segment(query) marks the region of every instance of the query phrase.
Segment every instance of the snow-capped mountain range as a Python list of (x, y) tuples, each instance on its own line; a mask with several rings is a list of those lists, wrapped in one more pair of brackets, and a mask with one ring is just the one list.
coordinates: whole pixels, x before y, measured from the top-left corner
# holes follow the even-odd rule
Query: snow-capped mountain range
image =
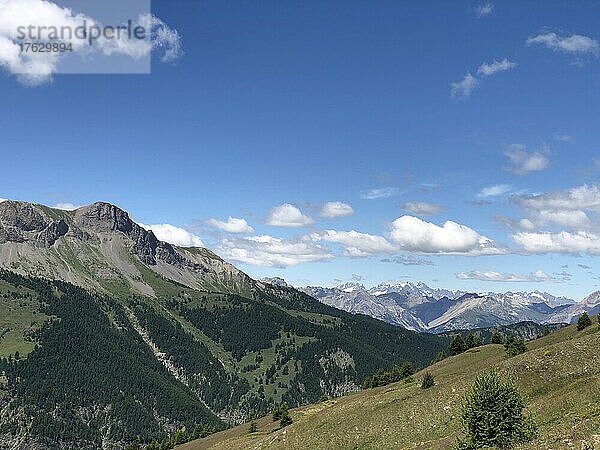
[(364, 314), (416, 331), (440, 332), (459, 329), (469, 329), (511, 324), (523, 321), (532, 321), (538, 323), (571, 323), (584, 311), (594, 314), (600, 312), (600, 291), (593, 293), (581, 302), (577, 303), (573, 300), (565, 297), (557, 297), (545, 292), (533, 291), (534, 292), (476, 293), (431, 288), (425, 284), (405, 282), (401, 283), (387, 282), (368, 289), (357, 283), (348, 283), (332, 288), (309, 286), (299, 289), (329, 305), (349, 312)]

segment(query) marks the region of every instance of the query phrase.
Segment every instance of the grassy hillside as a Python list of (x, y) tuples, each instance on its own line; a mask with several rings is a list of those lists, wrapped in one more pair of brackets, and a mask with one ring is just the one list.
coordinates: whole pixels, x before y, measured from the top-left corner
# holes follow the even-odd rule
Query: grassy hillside
[(118, 298), (87, 291), (68, 283), (27, 277), (0, 270), (0, 449), (56, 448), (77, 449), (105, 448), (115, 450), (135, 441), (147, 444), (154, 439), (163, 440), (183, 427), (189, 430), (197, 425), (216, 425), (240, 423), (249, 414), (264, 414), (284, 399), (291, 407), (316, 401), (325, 394), (334, 397), (359, 389), (365, 377), (377, 370), (410, 361), (420, 367), (427, 365), (448, 343), (448, 338), (411, 332), (365, 316), (349, 314), (327, 306), (300, 292), (290, 289), (258, 284), (248, 297), (233, 293), (199, 291), (166, 279), (152, 280), (158, 297), (131, 296)]
[(435, 377), (436, 385), (428, 390), (421, 390), (418, 384), (423, 372), (416, 374), (412, 383), (402, 382), (345, 396), (341, 398), (292, 410), (293, 424), (285, 429), (279, 429), (269, 416), (258, 421), (258, 432), (249, 434), (247, 424), (177, 447), (181, 450), (282, 448), (291, 449), (317, 449), (346, 448), (369, 449), (450, 449), (461, 434), (460, 415), (461, 404), (477, 373), (493, 368), (511, 376), (515, 380), (539, 426), (540, 437), (520, 449), (600, 449), (600, 334), (596, 317), (593, 326), (581, 332), (570, 326), (528, 343), (528, 352), (507, 360), (502, 345), (487, 345), (444, 360), (429, 368)]

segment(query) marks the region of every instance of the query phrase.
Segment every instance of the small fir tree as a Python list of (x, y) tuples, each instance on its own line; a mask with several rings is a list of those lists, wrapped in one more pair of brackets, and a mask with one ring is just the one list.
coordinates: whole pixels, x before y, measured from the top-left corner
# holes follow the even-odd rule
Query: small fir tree
[(579, 318), (577, 324), (577, 330), (580, 331), (592, 325), (592, 321), (588, 313), (584, 312)]
[(427, 389), (433, 387), (435, 384), (434, 378), (432, 374), (430, 372), (426, 372), (422, 380), (421, 388), (423, 389)]

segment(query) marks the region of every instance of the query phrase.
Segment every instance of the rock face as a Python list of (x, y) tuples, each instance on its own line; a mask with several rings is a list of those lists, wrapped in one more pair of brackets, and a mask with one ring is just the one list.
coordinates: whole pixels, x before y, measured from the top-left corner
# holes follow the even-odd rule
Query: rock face
[(557, 313), (552, 317), (553, 321), (568, 323), (573, 323), (577, 321), (580, 315), (586, 312), (591, 315), (600, 314), (600, 291), (596, 291), (589, 295), (580, 302), (572, 305), (564, 310)]
[(225, 262), (207, 249), (194, 249), (179, 248), (158, 240), (152, 231), (147, 231), (132, 220), (125, 211), (110, 203), (100, 202), (71, 211), (64, 211), (24, 202), (6, 201), (0, 204), (0, 268), (7, 268), (25, 274), (60, 279), (83, 286), (121, 294), (132, 293), (153, 294), (156, 278), (163, 277), (196, 289), (211, 288), (243, 293), (252, 289), (253, 281), (240, 271)]
[(52, 241), (53, 237), (56, 236), (60, 229), (64, 231), (65, 223), (59, 224), (60, 221), (54, 221), (40, 210), (33, 205), (21, 202), (5, 201), (0, 204), (0, 243), (7, 242), (15, 242), (19, 243), (28, 242), (43, 242)]

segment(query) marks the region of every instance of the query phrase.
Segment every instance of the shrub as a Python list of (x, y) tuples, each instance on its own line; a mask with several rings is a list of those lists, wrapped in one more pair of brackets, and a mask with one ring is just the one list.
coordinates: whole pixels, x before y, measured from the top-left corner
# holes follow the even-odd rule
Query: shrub
[(542, 336), (546, 336), (550, 334), (550, 329), (546, 326), (544, 326), (542, 332)]
[(422, 380), (421, 388), (423, 389), (427, 389), (433, 387), (435, 384), (434, 378), (432, 374), (430, 372), (426, 372)]
[(520, 337), (514, 336), (509, 336), (506, 340), (504, 345), (506, 353), (510, 357), (516, 356), (520, 354), (525, 353), (527, 349), (524, 339)]
[(579, 318), (577, 324), (577, 330), (580, 331), (592, 325), (592, 322), (590, 317), (588, 313), (584, 312)]
[(249, 428), (249, 433), (253, 433), (257, 432), (258, 429), (257, 424), (255, 420), (251, 420)]
[(282, 417), (280, 421), (280, 425), (281, 427), (285, 427), (292, 424), (293, 422), (293, 421), (287, 410), (284, 415)]
[(504, 344), (504, 339), (501, 333), (497, 330), (493, 330), (491, 337), (491, 343), (494, 344)]
[(459, 442), (458, 449), (478, 449), (484, 447), (496, 447), (502, 449), (510, 448), (514, 445), (532, 440), (537, 436), (537, 429), (532, 419), (524, 413), (524, 402), (518, 390), (512, 381), (503, 378), (497, 373), (493, 371), (477, 375), (472, 387), (465, 400), (462, 411), (462, 421), (466, 434), (466, 438)]
[(272, 413), (273, 421), (277, 421), (280, 420), (287, 414), (289, 415), (288, 411), (288, 407), (286, 403), (284, 402), (280, 404), (280, 405), (273, 409)]
[(366, 378), (364, 382), (364, 388), (372, 388), (385, 385), (402, 380), (414, 374), (414, 368), (410, 362), (406, 362), (400, 367), (395, 367), (389, 370), (381, 369), (371, 376)]

